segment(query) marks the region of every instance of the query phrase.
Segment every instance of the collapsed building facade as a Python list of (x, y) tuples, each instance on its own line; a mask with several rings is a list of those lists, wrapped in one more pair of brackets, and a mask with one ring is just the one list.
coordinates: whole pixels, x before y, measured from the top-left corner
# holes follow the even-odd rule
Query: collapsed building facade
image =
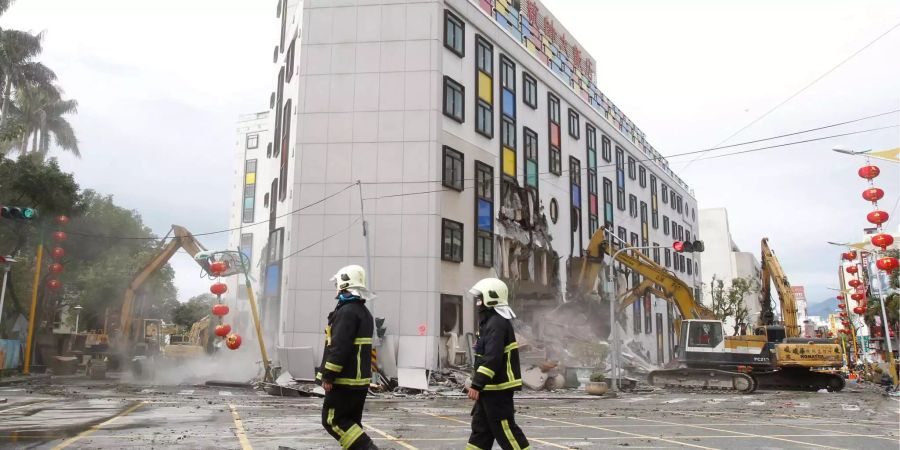
[[(289, 349), (308, 349), (310, 363), (321, 355), (327, 313), (334, 307), (334, 289), (329, 277), (341, 266), (353, 263), (366, 266), (376, 298), (367, 304), (385, 322), (378, 359), (388, 375), (395, 377), (399, 369), (434, 369), (463, 362), (477, 327), (476, 308), (464, 293), (480, 278), (496, 276), (508, 282), (525, 337), (544, 338), (551, 321), (564, 341), (566, 315), (553, 314), (566, 304), (569, 259), (579, 257), (594, 231), (604, 228), (629, 245), (654, 247), (646, 253), (700, 291), (700, 269), (690, 255), (673, 253), (671, 242), (697, 238), (696, 199), (643, 134), (596, 86), (596, 70), (628, 70), (592, 57), (540, 2), (527, 0), (316, 1), (281, 0), (276, 7), (273, 83), (266, 128), (255, 154), (253, 192), (248, 191), (247, 133), (260, 133), (245, 126), (239, 131), (233, 222), (232, 246), (246, 250), (257, 282), (265, 332), (279, 355), (290, 355)], [(619, 323), (627, 346), (651, 363), (660, 364), (672, 359), (674, 308), (649, 294), (629, 307)], [(641, 280), (625, 273), (627, 288)], [(250, 197), (257, 213), (245, 215)], [(236, 285), (229, 295), (242, 295)]]

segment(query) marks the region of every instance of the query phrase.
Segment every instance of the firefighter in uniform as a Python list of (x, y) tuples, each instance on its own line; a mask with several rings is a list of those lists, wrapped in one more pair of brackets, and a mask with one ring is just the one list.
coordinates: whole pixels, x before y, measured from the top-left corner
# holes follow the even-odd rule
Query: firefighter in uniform
[(480, 334), (475, 347), (475, 372), (468, 395), (475, 403), (472, 413), (472, 431), (465, 450), (490, 450), (495, 439), (504, 450), (526, 450), (530, 446), (524, 434), (514, 420), (514, 391), (521, 390), (522, 383), (517, 342), (511, 321), (515, 316), (508, 303), (508, 289), (504, 282), (495, 278), (488, 278), (477, 282), (469, 292), (478, 305), (480, 318)]
[(333, 278), (337, 291), (337, 305), (329, 315), (322, 363), (315, 376), (326, 392), (322, 412), (322, 424), (326, 431), (339, 442), (343, 449), (364, 450), (377, 448), (363, 430), (361, 425), (364, 406), (371, 378), (371, 354), (374, 325), (373, 318), (365, 303), (366, 286), (364, 269), (356, 264), (341, 268)]

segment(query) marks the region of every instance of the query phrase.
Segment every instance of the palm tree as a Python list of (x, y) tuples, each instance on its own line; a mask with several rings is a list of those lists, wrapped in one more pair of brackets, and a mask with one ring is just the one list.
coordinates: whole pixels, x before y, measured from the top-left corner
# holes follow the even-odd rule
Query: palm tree
[(51, 137), (57, 146), (64, 150), (70, 151), (75, 157), (81, 157), (77, 138), (71, 125), (64, 116), (77, 112), (77, 100), (62, 100), (60, 90), (52, 86), (46, 87), (31, 85), (24, 85), (15, 92), (14, 102), (9, 105), (11, 119), (22, 127), (22, 132), (18, 141), (15, 145), (20, 153), (38, 155), (41, 159), (45, 158), (50, 149)]
[(12, 95), (13, 88), (19, 89), (29, 84), (49, 88), (57, 76), (51, 70), (41, 63), (34, 61), (35, 57), (41, 53), (42, 49), (41, 42), (43, 34), (32, 34), (22, 31), (5, 29), (0, 31), (0, 70), (2, 86), (2, 105), (0, 105), (0, 129), (5, 125), (9, 114), (9, 105)]

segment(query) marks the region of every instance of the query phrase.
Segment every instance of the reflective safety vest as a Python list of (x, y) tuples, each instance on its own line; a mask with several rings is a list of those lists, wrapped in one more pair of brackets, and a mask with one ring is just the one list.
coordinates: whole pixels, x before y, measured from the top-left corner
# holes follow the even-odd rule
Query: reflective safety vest
[(480, 335), (475, 347), (476, 358), (475, 363), (475, 372), (472, 383), (472, 387), (481, 391), (521, 390), (522, 384), (518, 345), (515, 339), (515, 334), (511, 322), (490, 309), (484, 313), (485, 317), (480, 322)]
[(322, 362), (316, 374), (317, 381), (327, 381), (332, 383), (336, 386), (354, 389), (368, 389), (372, 377), (371, 360), (371, 352), (373, 340), (374, 322), (371, 314), (365, 305), (365, 299), (341, 302), (328, 316), (328, 325), (325, 330), (325, 345)]

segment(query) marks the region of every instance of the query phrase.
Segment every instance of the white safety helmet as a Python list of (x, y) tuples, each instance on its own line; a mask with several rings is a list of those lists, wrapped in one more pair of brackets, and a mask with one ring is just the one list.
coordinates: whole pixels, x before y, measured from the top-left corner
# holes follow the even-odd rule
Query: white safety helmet
[(508, 297), (508, 290), (507, 286), (502, 280), (495, 278), (485, 278), (476, 283), (468, 292), (477, 299), (482, 302), (484, 306), (490, 307), (505, 306), (509, 306)]
[(335, 284), (336, 290), (366, 290), (366, 277), (364, 268), (358, 265), (349, 265), (340, 269), (331, 279)]

